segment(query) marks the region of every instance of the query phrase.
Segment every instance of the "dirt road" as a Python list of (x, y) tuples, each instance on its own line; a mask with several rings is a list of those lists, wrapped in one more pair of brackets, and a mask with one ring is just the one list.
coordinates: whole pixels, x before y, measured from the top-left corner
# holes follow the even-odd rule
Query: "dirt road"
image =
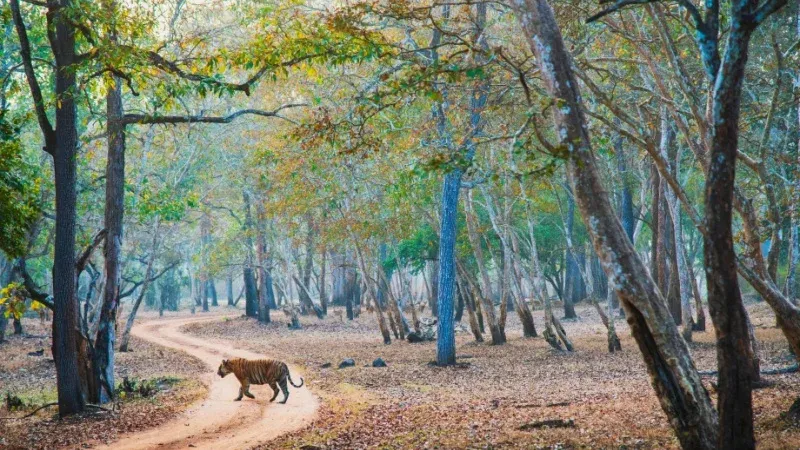
[[(179, 329), (186, 324), (214, 320), (221, 320), (223, 316), (194, 316), (175, 319), (156, 320), (133, 326), (132, 333), (136, 336), (158, 345), (183, 351), (200, 359), (208, 368), (208, 374), (201, 379), (209, 388), (208, 396), (194, 405), (175, 420), (146, 432), (127, 435), (105, 448), (112, 449), (181, 449), (185, 448), (212, 449), (245, 449), (268, 441), (281, 435), (301, 428), (313, 420), (319, 405), (318, 400), (306, 386), (296, 389), (290, 386), (290, 396), (287, 404), (278, 404), (283, 394), (273, 403), (268, 402), (273, 393), (269, 386), (252, 386), (251, 391), (257, 399), (244, 398), (241, 402), (232, 401), (238, 394), (239, 383), (232, 374), (223, 379), (215, 374), (222, 358), (241, 357), (250, 359), (265, 358), (269, 356), (235, 348), (224, 341), (201, 339), (182, 333)], [(302, 373), (295, 367), (289, 366), (296, 383)]]

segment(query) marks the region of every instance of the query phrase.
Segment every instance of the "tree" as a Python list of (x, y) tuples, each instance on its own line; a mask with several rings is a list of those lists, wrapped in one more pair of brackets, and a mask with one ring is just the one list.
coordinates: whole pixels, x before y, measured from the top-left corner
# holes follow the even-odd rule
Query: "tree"
[(598, 176), (587, 130), (583, 103), (564, 42), (550, 5), (544, 0), (517, 0), (513, 6), (532, 51), (536, 54), (547, 92), (558, 104), (551, 108), (560, 143), (566, 152), (568, 173), (575, 197), (611, 286), (615, 289), (625, 310), (631, 331), (641, 350), (653, 384), (662, 406), (668, 416), (683, 448), (716, 448), (717, 416), (702, 384), (686, 347), (655, 284), (643, 265), (614, 212)]

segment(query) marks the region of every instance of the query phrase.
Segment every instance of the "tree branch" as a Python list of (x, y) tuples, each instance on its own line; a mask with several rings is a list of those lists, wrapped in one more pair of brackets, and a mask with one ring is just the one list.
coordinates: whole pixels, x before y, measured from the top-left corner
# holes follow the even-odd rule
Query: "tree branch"
[(764, 22), (770, 15), (779, 10), (787, 4), (787, 0), (768, 0), (758, 8), (754, 14), (753, 19), (753, 25), (758, 25)]
[(93, 240), (89, 245), (83, 252), (79, 258), (76, 263), (76, 273), (80, 274), (84, 269), (89, 259), (96, 248), (105, 240), (107, 233), (107, 229), (101, 229), (95, 236)]
[(151, 282), (155, 281), (167, 272), (172, 269), (179, 265), (180, 261), (174, 261), (164, 268), (159, 272), (148, 279), (144, 279), (140, 281), (134, 283), (134, 285), (128, 289), (120, 293), (119, 297), (120, 299), (125, 298), (133, 294), (136, 289), (147, 281), (147, 282)]
[(30, 297), (32, 299), (44, 305), (53, 311), (54, 307), (53, 301), (49, 300), (50, 296), (45, 293), (40, 291), (38, 286), (37, 286), (28, 272), (27, 271), (25, 258), (20, 258), (15, 266), (14, 270), (22, 277), (24, 286)]
[(46, 113), (41, 89), (34, 70), (32, 60), (30, 43), (25, 25), (20, 11), (19, 0), (10, 0), (10, 8), (17, 33), (20, 46), (20, 54), (24, 67), (26, 77), (33, 100), (37, 119), (45, 141), (45, 150), (53, 156), (56, 146), (56, 138), (54, 129), (48, 118)]
[(197, 115), (181, 116), (169, 115), (165, 116), (134, 114), (126, 114), (123, 119), (123, 124), (170, 124), (193, 123), (230, 123), (235, 119), (243, 115), (255, 115), (265, 117), (276, 117), (288, 120), (279, 114), (281, 110), (297, 107), (308, 106), (304, 103), (292, 103), (282, 105), (274, 110), (269, 111), (254, 109), (248, 109), (240, 110), (226, 116), (207, 116)]
[[(605, 16), (620, 10), (628, 6), (633, 5), (639, 5), (651, 3), (661, 1), (659, 0), (618, 0), (611, 6), (586, 19), (586, 23), (591, 23), (596, 21)], [(600, 4), (609, 3), (611, 2), (608, 0), (600, 0)]]

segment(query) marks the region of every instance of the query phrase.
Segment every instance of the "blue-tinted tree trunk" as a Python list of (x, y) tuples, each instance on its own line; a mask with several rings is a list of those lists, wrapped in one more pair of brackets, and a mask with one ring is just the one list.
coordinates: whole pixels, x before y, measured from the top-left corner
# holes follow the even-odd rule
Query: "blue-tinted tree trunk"
[(455, 248), (457, 228), (457, 209), (462, 173), (460, 169), (456, 169), (446, 175), (442, 191), (442, 205), (440, 215), (439, 275), (438, 282), (438, 297), (437, 301), (439, 310), (437, 334), (437, 364), (441, 366), (455, 364), (456, 360), (455, 340), (453, 319), (454, 311), (455, 265)]

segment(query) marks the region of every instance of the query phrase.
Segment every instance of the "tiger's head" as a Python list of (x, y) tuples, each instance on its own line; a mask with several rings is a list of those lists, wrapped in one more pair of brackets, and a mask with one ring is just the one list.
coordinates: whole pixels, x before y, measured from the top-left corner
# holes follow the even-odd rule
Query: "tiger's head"
[(232, 373), (232, 369), (231, 369), (229, 360), (223, 360), (218, 369), (217, 374), (222, 378), (231, 373)]

